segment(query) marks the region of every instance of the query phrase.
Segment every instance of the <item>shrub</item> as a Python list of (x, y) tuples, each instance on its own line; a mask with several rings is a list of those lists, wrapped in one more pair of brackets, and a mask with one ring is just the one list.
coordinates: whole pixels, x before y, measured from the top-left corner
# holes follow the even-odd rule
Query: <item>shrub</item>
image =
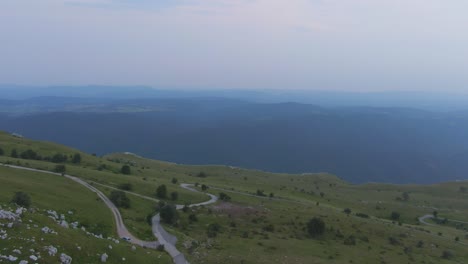
[(344, 245), (356, 245), (356, 239), (354, 235), (352, 235), (348, 237), (344, 240)]
[(75, 153), (73, 156), (72, 161), (72, 163), (77, 164), (81, 163), (81, 161), (82, 159), (80, 154), (79, 153)]
[(391, 220), (398, 221), (400, 218), (400, 214), (397, 212), (393, 211), (390, 216)]
[(205, 172), (200, 172), (195, 176), (201, 178), (206, 178), (207, 176)]
[(365, 218), (369, 218), (369, 215), (362, 213), (356, 213), (357, 218), (358, 217)]
[(166, 185), (162, 184), (164, 185), (161, 185), (157, 188), (156, 192), (156, 196), (161, 199), (163, 199), (167, 198), (167, 189)]
[(164, 223), (171, 224), (171, 225), (176, 223), (179, 217), (178, 213), (175, 206), (173, 205), (166, 205), (162, 207), (160, 211), (160, 215), (161, 219)]
[(123, 208), (130, 208), (130, 201), (129, 199), (124, 192), (120, 191), (112, 191), (110, 195), (110, 199), (114, 204), (115, 206)]
[(221, 228), (221, 226), (220, 225), (216, 223), (211, 223), (213, 224), (208, 225), (207, 232), (207, 236), (213, 238), (211, 237), (216, 237), (219, 232), (220, 232)]
[(16, 204), (20, 206), (27, 207), (29, 207), (31, 204), (31, 200), (30, 196), (26, 193), (22, 192), (16, 192), (13, 196), (11, 202)]
[(66, 166), (64, 165), (56, 165), (54, 169), (54, 172), (59, 173), (65, 173), (66, 171)]
[(118, 187), (118, 188), (122, 190), (129, 191), (133, 189), (133, 187), (131, 183), (121, 183), (123, 184), (119, 184)]
[(315, 217), (314, 216), (307, 224), (307, 230), (309, 235), (313, 237), (316, 237), (321, 235), (324, 234), (325, 230), (325, 223), (321, 218)]
[(172, 183), (175, 184), (179, 181), (175, 178), (172, 178)]
[(351, 214), (351, 209), (350, 208), (346, 208), (342, 211), (348, 215)]
[(258, 196), (262, 196), (263, 197), (267, 195), (265, 195), (263, 190), (257, 189), (256, 195)]
[(174, 192), (176, 191), (172, 192), (171, 193), (171, 199), (172, 201), (176, 201), (178, 198), (178, 192)]
[(190, 222), (197, 222), (198, 220), (197, 216), (194, 214), (190, 214), (188, 218)]
[(270, 232), (274, 232), (275, 229), (273, 224), (269, 224), (263, 227), (264, 232), (265, 231)]
[(11, 152), (10, 156), (13, 158), (18, 158), (17, 150), (15, 149), (14, 148)]
[(228, 195), (222, 192), (220, 193), (219, 194), (219, 199), (223, 201), (230, 201), (231, 199), (232, 198)]
[(444, 259), (452, 259), (453, 257), (453, 253), (451, 251), (445, 250), (441, 253), (443, 254), (440, 256)]
[(121, 173), (125, 175), (130, 175), (131, 173), (131, 169), (129, 165), (123, 165), (121, 168)]

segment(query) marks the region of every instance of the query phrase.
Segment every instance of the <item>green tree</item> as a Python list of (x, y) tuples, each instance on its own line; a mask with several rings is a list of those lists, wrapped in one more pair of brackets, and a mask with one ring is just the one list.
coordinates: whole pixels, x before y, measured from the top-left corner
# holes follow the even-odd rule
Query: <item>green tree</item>
[(221, 226), (217, 223), (211, 223), (213, 224), (209, 224), (207, 228), (207, 236), (212, 238), (217, 236), (217, 235), (221, 230)]
[(433, 211), (433, 214), (434, 218), (438, 218), (438, 211)]
[(13, 196), (11, 202), (16, 204), (20, 206), (27, 207), (29, 207), (31, 204), (31, 200), (30, 196), (26, 193), (22, 192), (16, 192)]
[(352, 211), (351, 210), (350, 208), (346, 208), (344, 209), (344, 213), (346, 213), (348, 215), (350, 215)]
[(207, 176), (205, 172), (200, 172), (195, 176), (201, 178), (206, 178)]
[(81, 161), (82, 159), (80, 154), (79, 153), (75, 153), (72, 158), (72, 163), (77, 164), (81, 163)]
[(176, 178), (172, 178), (172, 182), (173, 184), (177, 184), (178, 180)]
[(66, 171), (66, 166), (64, 165), (56, 165), (54, 169), (54, 172), (59, 173), (65, 173)]
[(5, 152), (4, 151), (0, 146), (0, 156), (3, 156)]
[(121, 173), (126, 175), (130, 175), (131, 173), (131, 169), (129, 165), (123, 165), (121, 169)]
[(231, 200), (231, 197), (228, 195), (222, 192), (220, 193), (219, 194), (219, 199), (222, 201), (226, 201), (226, 202)]
[(52, 158), (51, 161), (55, 163), (59, 163), (66, 162), (68, 158), (68, 156), (60, 153), (55, 154)]
[(11, 151), (11, 155), (9, 155), (13, 158), (18, 158), (18, 154), (16, 149), (14, 149)]
[(190, 214), (188, 218), (190, 223), (197, 222), (198, 220), (197, 216), (194, 214)]
[(202, 187), (202, 191), (206, 191), (208, 188), (208, 186), (204, 184), (202, 184), (201, 189)]
[(178, 198), (178, 192), (174, 192), (176, 191), (172, 192), (171, 193), (171, 199), (172, 201), (176, 201)]
[(310, 219), (308, 223), (307, 224), (307, 230), (309, 235), (313, 237), (316, 237), (321, 235), (324, 234), (326, 225), (325, 224), (325, 223), (321, 218), (315, 217), (311, 219)]
[(396, 221), (398, 221), (400, 218), (400, 213), (393, 211), (390, 216), (391, 220)]
[(122, 183), (118, 185), (118, 188), (122, 190), (129, 191), (133, 189), (133, 185), (130, 183)]
[(166, 185), (162, 184), (164, 185), (161, 185), (157, 188), (156, 192), (156, 196), (161, 199), (163, 199), (167, 198), (167, 189)]
[(165, 223), (170, 224), (175, 224), (179, 218), (178, 213), (175, 206), (173, 205), (166, 205), (161, 208), (160, 213), (161, 220)]
[(111, 192), (109, 199), (113, 202), (115, 206), (123, 208), (130, 208), (130, 201), (128, 197), (126, 196), (125, 192), (115, 190)]

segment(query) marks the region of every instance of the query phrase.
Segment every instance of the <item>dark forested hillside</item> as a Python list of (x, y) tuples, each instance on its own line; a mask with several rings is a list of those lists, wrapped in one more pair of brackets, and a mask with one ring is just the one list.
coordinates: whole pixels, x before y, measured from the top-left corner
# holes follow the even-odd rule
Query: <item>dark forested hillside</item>
[[(219, 99), (198, 99), (158, 100), (123, 101), (97, 105), (91, 102), (93, 112), (52, 112), (15, 116), (5, 115), (0, 117), (0, 129), (23, 134), (31, 138), (49, 140), (72, 146), (91, 153), (104, 154), (111, 152), (128, 151), (158, 159), (191, 164), (223, 164), (279, 172), (331, 172), (351, 182), (366, 182), (371, 181), (405, 183), (427, 183), (468, 178), (468, 113), (437, 113), (401, 108), (323, 108), (311, 105), (290, 103), (276, 104), (261, 104)], [(117, 109), (129, 111), (113, 111)]]

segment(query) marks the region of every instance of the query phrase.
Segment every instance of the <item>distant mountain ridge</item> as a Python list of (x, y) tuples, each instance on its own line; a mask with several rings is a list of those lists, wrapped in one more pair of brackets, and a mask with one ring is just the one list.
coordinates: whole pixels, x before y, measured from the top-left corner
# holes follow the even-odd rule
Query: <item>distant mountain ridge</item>
[[(255, 103), (238, 100), (217, 98), (137, 99), (88, 102), (87, 111), (77, 111), (68, 103), (61, 109), (61, 102), (83, 103), (82, 99), (71, 99), (55, 98), (56, 102), (45, 101), (44, 108), (51, 107), (50, 111), (38, 111), (20, 115), (0, 114), (0, 129), (19, 133), (31, 138), (52, 141), (67, 145), (92, 153), (102, 154), (127, 151), (156, 159), (189, 164), (222, 164), (278, 172), (302, 173), (307, 172), (331, 172), (350, 182), (432, 183), (436, 182), (468, 179), (468, 114), (461, 112), (442, 113), (406, 108), (347, 107), (326, 108), (313, 105), (293, 103)], [(3, 110), (12, 108), (6, 105)]]

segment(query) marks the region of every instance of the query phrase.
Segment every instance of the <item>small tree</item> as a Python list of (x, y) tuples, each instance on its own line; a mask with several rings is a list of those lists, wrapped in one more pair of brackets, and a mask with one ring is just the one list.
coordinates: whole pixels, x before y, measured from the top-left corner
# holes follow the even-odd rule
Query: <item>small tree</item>
[(170, 224), (175, 224), (179, 218), (178, 213), (175, 206), (173, 205), (166, 205), (161, 208), (160, 213), (161, 220), (165, 223)]
[(11, 151), (11, 155), (9, 155), (13, 158), (18, 158), (18, 154), (16, 149), (14, 149)]
[(156, 196), (161, 199), (163, 199), (167, 198), (167, 189), (166, 185), (162, 184), (164, 185), (161, 185), (157, 188), (156, 192)]
[(54, 169), (54, 172), (59, 173), (65, 173), (66, 171), (66, 166), (64, 165), (56, 165)]
[(72, 158), (72, 163), (77, 164), (81, 163), (81, 155), (79, 153), (75, 153)]
[(314, 216), (307, 224), (307, 230), (309, 235), (313, 237), (316, 237), (321, 235), (324, 234), (325, 230), (325, 223), (321, 218), (315, 217)]
[(130, 175), (131, 173), (131, 169), (129, 165), (123, 165), (121, 169), (121, 173), (126, 175)]
[(176, 201), (178, 198), (178, 192), (174, 191), (175, 192), (171, 192), (171, 199), (172, 201)]
[(344, 210), (344, 214), (345, 213), (349, 216), (351, 213), (352, 212), (350, 208), (345, 208)]
[(209, 187), (204, 184), (202, 184), (201, 189), (202, 187), (202, 191), (206, 191), (208, 188)]
[(402, 195), (403, 202), (404, 201), (406, 202), (410, 200), (410, 197), (408, 192), (404, 192)]
[(176, 178), (172, 178), (172, 181), (170, 181), (174, 184), (177, 184), (178, 180)]
[(110, 195), (110, 199), (117, 207), (126, 208), (130, 208), (130, 201), (128, 197), (126, 196), (125, 192), (121, 191), (115, 191), (117, 190), (113, 191), (112, 191)]
[(121, 183), (123, 184), (119, 184), (118, 187), (118, 188), (122, 190), (129, 191), (133, 189), (133, 187), (131, 183)]
[(231, 197), (228, 195), (222, 192), (220, 193), (219, 194), (219, 199), (222, 201), (226, 201), (226, 202), (231, 200)]
[(4, 151), (0, 146), (0, 156), (3, 156), (4, 155)]
[(195, 176), (201, 178), (206, 178), (207, 177), (206, 173), (202, 171), (203, 172), (200, 172)]
[(211, 223), (213, 224), (209, 224), (207, 230), (207, 236), (211, 238), (216, 237), (219, 232), (220, 232), (221, 228), (221, 226), (217, 223)]
[(433, 214), (434, 218), (438, 218), (438, 211), (433, 211)]
[(400, 218), (400, 213), (393, 211), (390, 216), (391, 220), (396, 221), (398, 221)]
[(197, 216), (194, 214), (190, 214), (188, 218), (190, 223), (197, 222), (198, 220)]
[(13, 197), (11, 201), (11, 202), (16, 204), (20, 206), (27, 207), (29, 207), (31, 204), (31, 200), (30, 196), (26, 193), (22, 192), (16, 192)]

